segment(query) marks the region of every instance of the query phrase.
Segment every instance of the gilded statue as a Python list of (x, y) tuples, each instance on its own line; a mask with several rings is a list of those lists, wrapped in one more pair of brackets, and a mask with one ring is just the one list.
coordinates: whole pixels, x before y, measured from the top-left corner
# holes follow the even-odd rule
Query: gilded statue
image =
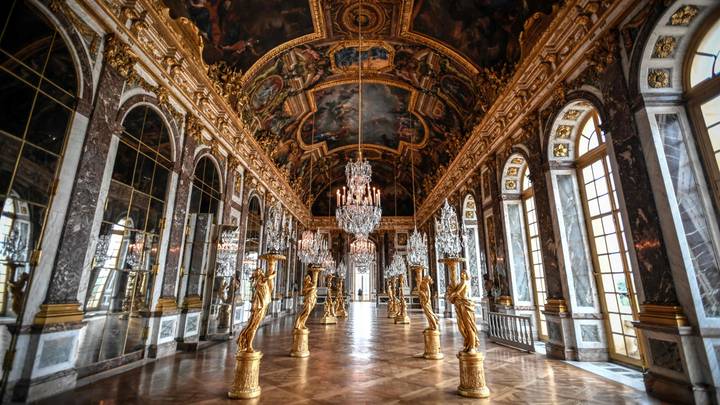
[(390, 278), (388, 281), (387, 293), (388, 297), (388, 316), (393, 317), (397, 312), (396, 308), (395, 289), (395, 283), (394, 278)]
[(428, 326), (425, 330), (438, 330), (438, 316), (434, 312), (431, 303), (431, 290), (430, 286), (434, 283), (432, 279), (429, 275), (422, 278), (418, 286), (418, 293), (421, 306), (428, 322)]
[(455, 307), (458, 327), (464, 339), (464, 346), (463, 351), (469, 353), (475, 353), (479, 343), (477, 327), (475, 320), (475, 305), (472, 300), (468, 298), (470, 286), (468, 273), (463, 269), (459, 283), (452, 282), (448, 284), (447, 298)]
[(307, 274), (304, 279), (302, 293), (304, 297), (303, 308), (296, 320), (295, 325), (295, 329), (306, 329), (306, 322), (308, 318), (315, 306), (317, 301), (317, 290), (316, 281), (312, 275)]
[(238, 351), (243, 352), (250, 353), (254, 352), (252, 345), (257, 330), (266, 314), (272, 299), (272, 293), (274, 286), (274, 280), (276, 276), (275, 266), (271, 266), (266, 275), (260, 268), (256, 269), (251, 278), (253, 282), (253, 290), (251, 313), (250, 318), (247, 324), (240, 333), (238, 339)]
[(347, 315), (345, 308), (344, 293), (344, 277), (339, 277), (336, 283), (336, 287), (335, 310), (336, 316), (342, 317), (346, 317)]
[(327, 289), (326, 301), (324, 307), (324, 315), (335, 317), (335, 304), (333, 298), (332, 287), (334, 275), (330, 274), (326, 274), (325, 281)]

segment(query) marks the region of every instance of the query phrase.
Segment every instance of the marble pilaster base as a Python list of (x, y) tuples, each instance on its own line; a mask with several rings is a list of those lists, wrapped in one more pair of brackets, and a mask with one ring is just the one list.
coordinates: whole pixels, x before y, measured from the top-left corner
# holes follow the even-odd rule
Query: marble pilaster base
[(23, 379), (17, 382), (12, 389), (13, 395), (13, 401), (24, 402), (33, 402), (66, 391), (70, 388), (76, 386), (77, 380), (77, 371), (69, 369), (48, 375), (31, 379)]
[(545, 344), (548, 358), (577, 361), (608, 361), (609, 357), (603, 321), (600, 317), (593, 314), (571, 314), (567, 312), (551, 312), (546, 310), (545, 313), (548, 331), (548, 340)]
[(707, 378), (703, 361), (699, 355), (705, 351), (702, 339), (698, 337), (690, 326), (653, 325), (640, 322), (634, 322), (635, 327), (643, 332), (640, 334), (646, 354), (646, 361), (648, 369), (644, 374), (644, 382), (648, 393), (664, 401), (672, 403), (683, 403), (706, 404), (717, 403), (719, 390)]
[(193, 309), (183, 309), (179, 316), (178, 330), (176, 334), (176, 339), (178, 343), (178, 350), (191, 351), (197, 350), (199, 339), (199, 334), (201, 318), (201, 309), (191, 308)]

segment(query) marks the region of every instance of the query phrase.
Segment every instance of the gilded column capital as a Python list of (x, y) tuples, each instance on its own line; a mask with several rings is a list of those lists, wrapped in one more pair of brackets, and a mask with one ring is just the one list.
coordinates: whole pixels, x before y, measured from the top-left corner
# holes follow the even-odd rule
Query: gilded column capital
[(105, 38), (104, 58), (105, 62), (114, 68), (122, 77), (126, 78), (130, 76), (137, 59), (135, 53), (131, 51), (129, 46), (122, 41), (114, 34), (108, 34)]

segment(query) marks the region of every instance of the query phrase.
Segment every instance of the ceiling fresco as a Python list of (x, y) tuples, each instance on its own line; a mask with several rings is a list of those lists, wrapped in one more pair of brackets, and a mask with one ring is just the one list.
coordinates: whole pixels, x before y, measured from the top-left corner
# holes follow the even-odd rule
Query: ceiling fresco
[(457, 50), (479, 67), (490, 67), (505, 63), (515, 63), (520, 57), (520, 43), (519, 39), (525, 20), (537, 12), (550, 13), (554, 1), (541, 0), (417, 0), (413, 3), (412, 20), (412, 31), (441, 41)]
[(262, 56), (274, 48), (292, 39), (313, 33), (314, 29), (310, 7), (307, 0), (164, 0), (171, 9), (174, 17), (183, 17), (191, 19), (199, 28), (204, 40), (203, 57), (208, 64), (224, 61), (233, 67), (244, 71), (248, 69)]
[[(382, 83), (363, 84), (363, 106), (362, 111), (363, 133), (363, 143), (383, 148), (398, 149), (402, 143), (418, 145), (425, 141), (427, 136), (427, 128), (423, 121), (415, 115), (413, 106), (416, 95), (410, 90)], [(349, 82), (344, 84), (334, 85), (312, 91), (314, 111), (304, 122), (300, 131), (300, 137), (305, 147), (312, 145), (324, 146), (331, 152), (340, 148), (356, 148), (358, 141), (358, 96), (359, 92), (357, 83)]]
[[(327, 204), (322, 196), (343, 185), (345, 164), (356, 155), (357, 130), (358, 64), (363, 63), (363, 154), (373, 165), (373, 184), (384, 190), (389, 214), (412, 215), (413, 172), (418, 206), (432, 189), (509, 79), (520, 56), (519, 38), (525, 18), (552, 7), (552, 1), (467, 0), (365, 0), (361, 12), (357, 1), (331, 0), (165, 0), (176, 16), (190, 18), (205, 36), (204, 57), (209, 66), (209, 73), (263, 148), (301, 197), (317, 215), (327, 215)], [(361, 24), (364, 39), (361, 47), (356, 36)]]

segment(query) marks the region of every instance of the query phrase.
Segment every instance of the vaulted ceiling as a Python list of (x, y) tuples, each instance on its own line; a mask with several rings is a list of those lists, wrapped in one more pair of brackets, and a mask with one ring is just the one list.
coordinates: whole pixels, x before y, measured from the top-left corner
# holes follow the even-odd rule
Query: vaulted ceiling
[[(329, 195), (344, 184), (344, 165), (357, 154), (358, 58), (363, 62), (363, 154), (373, 165), (373, 184), (384, 190), (384, 215), (412, 215), (413, 171), (418, 205), (433, 187), (466, 140), (471, 129), (487, 111), (523, 54), (522, 32), (525, 21), (537, 13), (550, 13), (554, 0), (364, 0), (361, 9), (358, 0), (165, 0), (175, 18), (189, 18), (198, 28), (204, 39), (203, 57), (221, 87), (234, 97), (237, 112), (252, 129), (256, 138), (301, 197), (310, 204), (314, 215), (334, 214), (334, 200)], [(363, 47), (359, 50), (358, 31), (362, 27)]]

